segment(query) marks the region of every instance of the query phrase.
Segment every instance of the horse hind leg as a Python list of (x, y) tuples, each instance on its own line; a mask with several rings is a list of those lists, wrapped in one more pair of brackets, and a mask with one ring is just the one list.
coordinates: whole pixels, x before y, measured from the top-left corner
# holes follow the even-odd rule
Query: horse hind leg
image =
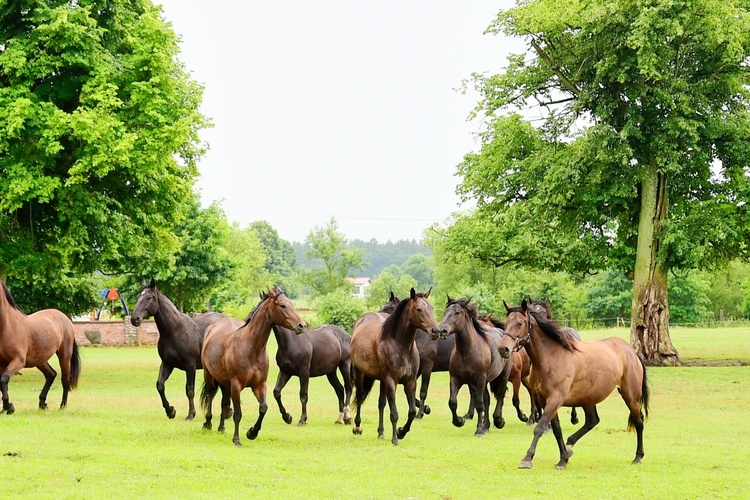
[[(338, 401), (339, 415), (334, 424), (343, 424), (346, 415), (345, 412), (348, 412), (348, 408), (345, 405), (344, 401), (345, 395), (345, 391), (343, 386), (338, 379), (337, 375), (335, 370), (326, 375), (330, 385), (334, 388)], [(349, 422), (351, 419), (349, 416)]]
[(348, 425), (352, 424), (352, 418), (350, 414), (350, 404), (352, 395), (353, 387), (351, 372), (351, 365), (350, 360), (347, 359), (339, 365), (339, 369), (342, 375), (345, 396), (343, 410), (343, 420), (344, 424)]
[(280, 370), (277, 379), (276, 384), (273, 390), (273, 394), (276, 401), (283, 420), (287, 424), (291, 424), (292, 420), (292, 416), (287, 411), (282, 402), (282, 397), (281, 397), (283, 389), (290, 379), (291, 375), (285, 372)]
[(194, 419), (196, 412), (194, 401), (195, 385), (196, 370), (194, 367), (186, 369), (186, 383), (185, 390), (189, 405), (189, 409), (188, 414), (186, 418), (189, 421)]
[(24, 366), (25, 360), (14, 359), (6, 366), (4, 371), (0, 376), (0, 391), (2, 394), (2, 412), (5, 412), (9, 415), (14, 413), (15, 409), (14, 405), (9, 400), (8, 386), (10, 378)]
[(309, 373), (307, 374), (301, 374), (299, 378), (300, 380), (300, 388), (299, 395), (301, 406), (301, 416), (297, 426), (302, 426), (306, 425), (307, 421), (307, 411), (309, 379)]
[(428, 392), (430, 382), (431, 378), (431, 370), (425, 370), (421, 376), (420, 392), (419, 403), (419, 409), (416, 418), (423, 418), (424, 415), (430, 415), (431, 409), (426, 403), (426, 399)]
[(584, 425), (568, 438), (566, 442), (566, 451), (569, 458), (573, 453), (573, 447), (577, 442), (581, 438), (596, 426), (600, 421), (596, 407), (595, 405), (590, 407), (583, 407), (585, 418)]
[(380, 393), (378, 401), (379, 419), (379, 424), (377, 430), (379, 439), (384, 439), (384, 411), (387, 400), (387, 390), (385, 381), (380, 381)]
[[(39, 395), (39, 409), (43, 410), (47, 409), (46, 399), (49, 391), (58, 373), (47, 363), (37, 368), (41, 371), (45, 378), (45, 383)], [(67, 393), (64, 389), (63, 402), (61, 404), (61, 408), (65, 407)]]
[(220, 421), (217, 431), (221, 433), (225, 433), (225, 421), (233, 416), (233, 411), (231, 405), (230, 393), (225, 386), (219, 386), (222, 394), (221, 404)]

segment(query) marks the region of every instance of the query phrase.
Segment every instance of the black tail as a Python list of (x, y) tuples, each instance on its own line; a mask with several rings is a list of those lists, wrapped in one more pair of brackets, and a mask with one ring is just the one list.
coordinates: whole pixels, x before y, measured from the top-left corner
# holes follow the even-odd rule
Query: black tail
[(368, 396), (374, 384), (375, 379), (371, 378), (367, 376), (363, 376), (363, 386), (361, 394), (358, 388), (355, 385), (355, 392), (352, 407), (355, 411), (360, 408)]
[[(641, 364), (643, 372), (642, 387), (642, 392), (640, 400), (641, 406), (641, 416), (644, 421), (648, 418), (648, 411), (650, 395), (649, 391), (646, 366), (643, 360), (639, 355), (638, 358)], [(633, 418), (631, 413), (628, 420), (628, 430), (631, 430), (634, 426)]]
[(209, 405), (213, 398), (216, 394), (218, 390), (218, 386), (214, 380), (211, 384), (207, 384), (204, 378), (204, 381), (201, 390), (200, 400), (201, 406), (204, 411), (208, 410)]
[(71, 389), (75, 389), (77, 386), (79, 377), (81, 370), (81, 361), (80, 354), (77, 342), (74, 339), (73, 344), (73, 349), (70, 362), (70, 385)]

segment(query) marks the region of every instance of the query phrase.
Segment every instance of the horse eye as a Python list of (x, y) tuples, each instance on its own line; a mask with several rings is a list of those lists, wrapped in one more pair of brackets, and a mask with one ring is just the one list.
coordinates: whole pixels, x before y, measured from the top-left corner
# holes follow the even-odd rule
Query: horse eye
[(286, 308), (286, 305), (282, 304), (280, 306), (282, 309)]

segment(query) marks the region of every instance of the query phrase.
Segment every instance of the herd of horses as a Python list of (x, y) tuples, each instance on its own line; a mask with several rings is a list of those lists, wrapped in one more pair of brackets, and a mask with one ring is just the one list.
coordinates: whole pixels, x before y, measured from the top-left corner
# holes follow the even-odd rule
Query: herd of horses
[[(245, 436), (252, 440), (258, 436), (268, 407), (266, 399), (269, 360), (266, 347), (272, 331), (276, 339), (279, 373), (273, 392), (284, 423), (293, 422), (281, 399), (282, 390), (292, 376), (300, 378), (301, 425), (306, 424), (309, 377), (326, 376), (338, 397), (338, 424), (351, 424), (350, 403), (354, 414), (352, 433), (362, 434), (361, 410), (376, 381), (380, 382), (378, 437), (384, 439), (384, 414), (387, 403), (392, 427), (391, 442), (395, 445), (408, 434), (415, 419), (431, 413), (426, 401), (432, 372), (449, 371), (452, 423), (460, 428), (476, 412), (476, 436), (484, 436), (491, 426), (504, 427), (502, 409), (508, 382), (513, 384), (513, 403), (519, 420), (535, 424), (532, 443), (519, 467), (530, 469), (539, 438), (551, 427), (561, 455), (556, 467), (564, 469), (577, 441), (600, 422), (595, 406), (617, 389), (629, 410), (628, 429), (636, 429), (637, 445), (633, 463), (640, 463), (643, 456), (643, 426), (648, 413), (649, 394), (645, 364), (628, 343), (616, 337), (584, 342), (576, 330), (554, 323), (548, 300), (524, 299), (519, 307), (505, 306), (507, 315), (504, 321), (481, 315), (469, 299), (448, 299), (442, 321), (438, 324), (429, 301), (430, 291), (421, 294), (412, 289), (408, 298), (398, 299), (393, 293), (380, 311), (364, 313), (354, 324), (351, 335), (337, 325), (325, 325), (310, 331), (282, 290), (277, 287), (260, 294), (260, 300), (243, 322), (216, 312), (190, 316), (183, 313), (157, 288), (154, 280), (143, 284), (130, 320), (137, 327), (145, 318), (153, 317), (159, 332), (157, 347), (161, 362), (156, 386), (166, 415), (173, 419), (177, 414), (165, 395), (165, 383), (175, 368), (186, 372), (186, 395), (189, 403), (188, 420), (195, 418), (195, 371), (203, 369), (204, 380), (199, 402), (205, 411), (204, 429), (212, 429), (212, 405), (214, 397), (221, 392), (219, 431), (224, 432), (225, 419), (234, 419), (233, 444), (241, 446), (239, 430), (242, 417), (241, 392), (249, 386), (258, 402), (258, 417)], [(8, 379), (25, 367), (36, 367), (45, 375), (45, 384), (39, 396), (39, 409), (47, 409), (46, 396), (57, 374), (48, 362), (54, 353), (58, 355), (63, 388), (61, 408), (66, 407), (68, 392), (76, 386), (82, 366), (70, 319), (58, 310), (49, 309), (26, 315), (18, 307), (4, 283), (0, 280), (0, 385), (3, 412), (10, 414), (16, 411), (8, 396)], [(576, 407), (584, 411), (585, 423), (564, 442), (558, 412), (562, 406), (572, 407), (571, 422), (577, 423)], [(402, 384), (408, 405), (407, 421), (400, 427), (395, 393)], [(457, 414), (457, 393), (466, 384), (470, 395), (469, 411), (461, 417)], [(529, 391), (531, 409), (528, 416), (521, 410), (519, 392), (521, 384)], [(497, 402), (490, 421), (491, 395)], [(421, 377), (421, 387), (417, 399), (417, 379)]]

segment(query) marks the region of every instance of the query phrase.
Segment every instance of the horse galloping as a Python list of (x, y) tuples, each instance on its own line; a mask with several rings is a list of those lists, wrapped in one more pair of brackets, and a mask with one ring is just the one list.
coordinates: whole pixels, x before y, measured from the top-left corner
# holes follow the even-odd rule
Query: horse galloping
[[(375, 380), (380, 380), (379, 415), (378, 438), (384, 438), (383, 416), (386, 400), (390, 409), (390, 418), (392, 425), (392, 444), (397, 445), (399, 439), (403, 439), (410, 429), (412, 422), (416, 415), (416, 379), (419, 367), (419, 355), (414, 342), (417, 329), (431, 331), (435, 339), (441, 334), (433, 314), (433, 306), (427, 301), (430, 291), (418, 294), (412, 287), (410, 297), (400, 301), (392, 314), (368, 312), (358, 318), (353, 327), (351, 342), (351, 357), (353, 369), (355, 390), (354, 405), (356, 410), (355, 425), (352, 430), (354, 434), (361, 434), (361, 407), (371, 390)], [(397, 428), (398, 414), (396, 403), (396, 384), (402, 384), (409, 405), (408, 418), (405, 426)]]
[[(300, 399), (302, 411), (298, 425), (306, 425), (307, 419), (308, 386), (310, 378), (325, 375), (336, 393), (339, 404), (339, 416), (335, 424), (350, 424), (352, 420), (349, 411), (352, 388), (350, 353), (350, 335), (337, 325), (324, 325), (314, 330), (306, 330), (298, 335), (287, 328), (274, 324), (273, 329), (277, 342), (276, 362), (279, 368), (279, 372), (273, 392), (283, 419), (287, 424), (291, 423), (292, 417), (286, 410), (282, 403), (281, 392), (292, 376), (297, 376), (300, 381)], [(344, 383), (343, 387), (336, 374), (337, 368), (341, 372)]]
[(222, 390), (222, 403), (220, 424), (218, 430), (223, 433), (225, 419), (229, 417), (229, 399), (233, 407), (234, 430), (233, 441), (236, 446), (241, 446), (239, 435), (239, 426), (242, 416), (240, 393), (246, 387), (250, 387), (259, 403), (259, 414), (255, 423), (247, 432), (246, 437), (252, 440), (256, 438), (260, 430), (268, 406), (266, 400), (266, 385), (269, 368), (267, 344), (273, 325), (279, 325), (292, 330), (299, 335), (306, 327), (293, 305), (280, 288), (276, 288), (260, 295), (260, 301), (246, 318), (244, 324), (232, 318), (222, 318), (207, 328), (201, 358), (204, 369), (204, 382), (201, 395), (202, 406), (206, 411), (206, 418), (203, 429), (211, 430), (212, 410), (212, 402), (218, 390)]
[(457, 414), (457, 394), (463, 385), (468, 385), (473, 405), (477, 412), (477, 425), (475, 434), (482, 438), (489, 429), (489, 416), (487, 412), (490, 401), (490, 394), (487, 388), (488, 384), (497, 401), (497, 405), (493, 415), (493, 423), (498, 428), (502, 428), (505, 422), (502, 416), (502, 407), (512, 363), (509, 359), (502, 357), (499, 347), (503, 334), (502, 330), (490, 327), (480, 322), (476, 307), (470, 305), (470, 299), (455, 300), (448, 297), (446, 309), (440, 327), (444, 335), (453, 334), (456, 339), (449, 366), (450, 380), (449, 406), (452, 413), (454, 426), (460, 427), (464, 425), (465, 419)]
[(49, 365), (49, 359), (56, 353), (59, 361), (63, 391), (60, 409), (67, 407), (68, 392), (76, 388), (81, 368), (81, 363), (78, 345), (75, 339), (73, 324), (67, 316), (57, 309), (46, 309), (38, 311), (27, 316), (17, 305), (4, 282), (0, 279), (0, 391), (2, 395), (2, 411), (11, 414), (15, 411), (14, 405), (9, 401), (8, 384), (11, 377), (25, 367), (37, 367), (45, 377), (45, 383), (39, 395), (39, 409), (47, 409), (46, 397), (58, 373)]
[(192, 420), (196, 414), (194, 399), (196, 370), (203, 368), (200, 357), (205, 328), (213, 322), (225, 316), (219, 313), (211, 312), (192, 317), (180, 312), (177, 308), (156, 286), (153, 277), (148, 285), (143, 279), (142, 288), (131, 316), (131, 324), (137, 327), (141, 325), (143, 320), (153, 316), (159, 334), (157, 349), (161, 362), (156, 387), (166, 414), (170, 419), (176, 418), (176, 410), (168, 401), (165, 394), (165, 384), (175, 368), (185, 371), (186, 377), (185, 393), (190, 407), (186, 420)]
[[(632, 463), (639, 464), (644, 455), (643, 444), (644, 421), (648, 414), (649, 392), (645, 365), (632, 347), (622, 339), (614, 337), (584, 342), (575, 339), (558, 325), (539, 314), (530, 311), (524, 298), (520, 307), (511, 307), (505, 304), (508, 315), (505, 322), (507, 334), (515, 339), (516, 346), (526, 348), (533, 366), (530, 376), (535, 395), (543, 407), (542, 415), (534, 430), (534, 436), (530, 447), (518, 468), (531, 468), (538, 441), (547, 428), (551, 426), (559, 448), (560, 459), (556, 467), (563, 470), (572, 454), (575, 443), (600, 422), (596, 405), (605, 399), (617, 388), (629, 410), (628, 429), (635, 429), (637, 437), (636, 455)], [(558, 412), (561, 406), (575, 406), (583, 409), (585, 417), (584, 425), (564, 442)]]

